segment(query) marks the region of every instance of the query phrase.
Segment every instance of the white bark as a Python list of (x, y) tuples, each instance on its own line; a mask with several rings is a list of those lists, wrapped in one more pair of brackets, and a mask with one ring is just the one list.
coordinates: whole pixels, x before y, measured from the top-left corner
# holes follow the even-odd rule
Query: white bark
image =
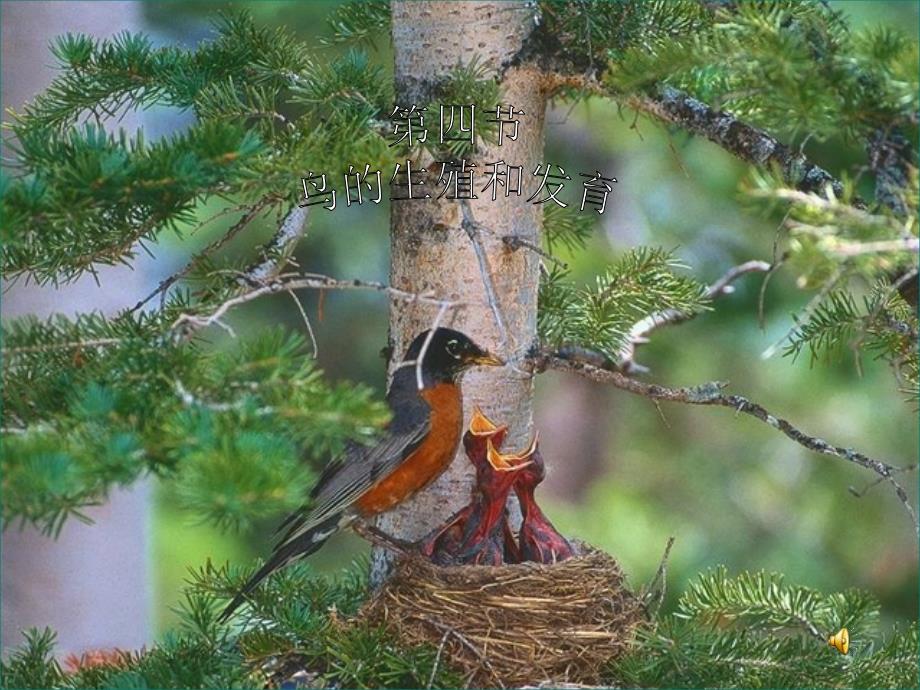
[[(449, 312), (441, 323), (465, 332), (479, 344), (508, 359), (521, 358), (535, 340), (539, 257), (528, 249), (509, 250), (500, 238), (512, 234), (539, 245), (543, 206), (525, 202), (528, 195), (492, 198), (479, 190), (485, 181), (476, 183), (479, 199), (468, 202), (474, 216), (488, 231), (480, 234), (509, 341), (503, 347), (471, 242), (461, 226), (461, 211), (458, 201), (417, 200), (393, 202), (391, 222), (391, 285), (415, 293), (431, 292), (439, 297), (470, 303), (467, 307)], [(476, 58), (493, 74), (501, 74), (535, 26), (533, 10), (522, 2), (436, 2), (398, 1), (393, 3), (393, 38), (396, 68), (397, 102), (402, 108), (433, 101), (432, 86), (458, 64), (468, 64)], [(477, 164), (476, 174), (484, 174), (488, 162), (503, 160), (509, 165), (523, 165), (525, 189), (537, 164), (542, 162), (545, 101), (540, 73), (533, 67), (508, 67), (503, 76), (501, 101), (523, 111), (517, 142), (507, 140), (466, 158)], [(532, 434), (533, 380), (509, 367), (472, 370), (463, 381), (465, 417), (468, 421), (472, 404), (478, 404), (490, 418), (510, 426), (507, 448), (523, 447)], [(472, 475), (468, 460), (460, 456), (437, 482), (403, 506), (379, 518), (378, 527), (395, 536), (411, 540), (423, 535), (469, 499)], [(438, 307), (392, 300), (390, 314), (391, 371), (414, 336), (432, 325)], [(375, 549), (372, 578), (378, 582), (386, 573), (386, 554)], [(432, 166), (431, 183), (441, 166)], [(477, 111), (478, 123), (489, 115)]]

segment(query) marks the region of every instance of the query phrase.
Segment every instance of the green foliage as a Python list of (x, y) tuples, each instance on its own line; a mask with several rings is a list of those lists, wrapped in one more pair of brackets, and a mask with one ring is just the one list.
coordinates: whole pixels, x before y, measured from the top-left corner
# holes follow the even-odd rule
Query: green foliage
[(681, 597), (675, 617), (721, 627), (730, 624), (756, 628), (772, 633), (784, 630), (833, 633), (846, 626), (854, 639), (874, 632), (879, 614), (878, 605), (872, 597), (858, 590), (849, 590), (829, 596), (809, 588), (787, 584), (782, 575), (774, 573), (743, 573), (731, 579), (725, 568), (719, 568), (698, 578)]
[(701, 28), (706, 21), (706, 11), (700, 3), (689, 0), (650, 0), (615, 2), (603, 0), (543, 0), (538, 5), (541, 15), (544, 34), (560, 44), (565, 58), (577, 64), (603, 68), (611, 56), (619, 56), (631, 49), (638, 52), (651, 50), (656, 45), (666, 43), (677, 36), (691, 34)]
[[(2, 264), (5, 276), (54, 283), (75, 279), (101, 264), (130, 263), (138, 250), (168, 229), (183, 239), (198, 229), (200, 204), (216, 196), (242, 202), (244, 210), (279, 211), (301, 194), (298, 176), (309, 170), (341, 174), (349, 163), (392, 161), (394, 155), (378, 125), (392, 99), (390, 83), (364, 55), (354, 52), (330, 63), (284, 29), (266, 29), (241, 13), (220, 19), (215, 39), (190, 50), (154, 47), (147, 37), (125, 33), (106, 40), (68, 34), (54, 44), (59, 76), (11, 124), (15, 165), (0, 177)], [(177, 481), (179, 499), (200, 518), (232, 529), (260, 517), (300, 505), (314, 475), (302, 465), (327, 460), (349, 440), (368, 442), (386, 419), (385, 409), (363, 386), (325, 384), (300, 339), (270, 332), (229, 351), (219, 351), (176, 327), (180, 315), (207, 315), (248, 288), (238, 280), (240, 269), (264, 258), (260, 245), (248, 242), (248, 253), (232, 263), (210, 254), (197, 257), (185, 281), (195, 290), (173, 292), (156, 312), (14, 320), (4, 325), (3, 523), (21, 520), (57, 535), (65, 519), (104, 499), (110, 487), (129, 484), (147, 471)], [(193, 110), (198, 121), (185, 132), (150, 143), (140, 131), (107, 133), (101, 126), (126, 111), (157, 105)]]
[[(681, 597), (676, 610), (640, 632), (636, 646), (612, 668), (613, 677), (624, 686), (647, 687), (724, 687), (729, 688), (826, 687), (841, 688), (916, 687), (918, 680), (917, 650), (918, 636), (916, 625), (903, 630), (894, 628), (883, 640), (875, 636), (879, 611), (874, 599), (857, 589), (829, 595), (804, 587), (787, 584), (781, 574), (743, 573), (731, 579), (723, 567), (701, 575)], [(850, 634), (850, 653), (844, 656), (827, 644), (827, 638), (846, 626)]]
[[(286, 31), (257, 27), (248, 15), (232, 15), (217, 24), (218, 37), (192, 50), (153, 47), (147, 37), (125, 33), (108, 40), (68, 34), (53, 46), (61, 68), (52, 85), (23, 110), (11, 125), (17, 166), (0, 178), (2, 265), (7, 277), (25, 273), (41, 281), (67, 281), (93, 270), (94, 265), (129, 261), (139, 242), (155, 240), (162, 231), (193, 222), (196, 205), (217, 194), (245, 201), (268, 199), (275, 208), (302, 195), (298, 175), (312, 170), (338, 177), (350, 164), (392, 162), (392, 153), (377, 124), (392, 100), (387, 79), (359, 53), (329, 64)], [(107, 134), (100, 124), (126, 111), (155, 105), (194, 110), (199, 122), (187, 132), (149, 144), (140, 132)], [(74, 123), (89, 114), (92, 123), (76, 128)]]
[(230, 80), (243, 84), (254, 76), (254, 65), (299, 72), (308, 65), (308, 50), (285, 30), (257, 27), (247, 14), (226, 15), (216, 24), (217, 38), (194, 51), (186, 51), (172, 47), (154, 47), (147, 36), (125, 32), (110, 39), (96, 39), (90, 36), (69, 34), (57, 40), (51, 48), (62, 69), (53, 83), (26, 108), (14, 127), (18, 136), (23, 130), (37, 128), (67, 128), (87, 111), (100, 119), (124, 108), (139, 108), (159, 104), (186, 109), (195, 107), (199, 93), (206, 86)]
[(839, 290), (832, 291), (816, 306), (808, 318), (792, 333), (785, 351), (787, 355), (797, 356), (807, 349), (813, 363), (823, 356), (827, 360), (849, 348), (857, 359), (865, 351), (890, 363), (902, 390), (912, 401), (920, 398), (917, 343), (918, 321), (916, 313), (887, 281), (881, 280), (869, 295), (863, 297), (863, 304), (860, 308), (852, 294)]
[[(298, 177), (310, 171), (327, 174), (333, 187), (349, 165), (388, 168), (409, 153), (390, 146), (393, 95), (391, 81), (359, 51), (329, 62), (284, 30), (259, 27), (246, 14), (224, 17), (217, 25), (217, 38), (192, 50), (154, 47), (145, 36), (125, 33), (108, 40), (69, 34), (56, 42), (53, 51), (60, 64), (59, 76), (12, 123), (16, 169), (0, 178), (2, 267), (8, 277), (27, 275), (40, 281), (70, 281), (99, 265), (131, 261), (142, 242), (156, 240), (165, 229), (177, 233), (194, 222), (197, 205), (218, 194), (278, 208), (302, 195)], [(477, 139), (492, 142), (497, 128), (483, 117), (499, 103), (498, 81), (486, 77), (482, 64), (458, 66), (439, 86), (425, 118), (429, 133), (426, 145), (439, 156), (460, 157), (472, 148), (469, 142), (453, 141), (438, 145), (439, 104), (477, 105)], [(149, 144), (141, 132), (106, 134), (100, 123), (123, 112), (155, 105), (193, 110), (199, 122), (186, 132)], [(335, 28), (353, 36), (386, 19), (379, 3), (343, 11), (342, 18), (333, 21)], [(73, 124), (89, 113), (93, 123), (77, 128)]]
[(645, 41), (613, 55), (604, 81), (616, 92), (629, 93), (667, 84), (681, 88), (694, 96), (779, 134), (825, 138), (841, 134), (850, 138), (865, 138), (877, 128), (904, 127), (916, 134), (917, 88), (917, 44), (887, 28), (853, 32), (839, 13), (823, 3), (788, 2), (732, 2), (703, 16), (683, 8), (674, 8), (673, 15), (683, 19), (664, 40)]
[(370, 108), (372, 113), (383, 113), (392, 104), (394, 96), (391, 81), (386, 78), (382, 67), (370, 63), (366, 53), (351, 51), (341, 58), (313, 65), (297, 79), (292, 87), (292, 101), (307, 106), (314, 118), (327, 118), (338, 111), (345, 110), (355, 114)]
[[(100, 665), (81, 664), (64, 674), (53, 658), (53, 632), (29, 631), (24, 647), (14, 651), (0, 667), (3, 688), (186, 687), (249, 687), (279, 684), (297, 675), (317, 687), (460, 687), (464, 681), (432, 647), (397, 648), (385, 631), (352, 618), (367, 597), (366, 564), (357, 564), (337, 578), (316, 577), (302, 562), (270, 577), (228, 624), (217, 620), (221, 607), (253, 572), (252, 568), (208, 564), (191, 572), (183, 601), (179, 608), (180, 628), (147, 652), (122, 652)], [(640, 631), (634, 648), (610, 668), (608, 681), (631, 687), (915, 687), (917, 682), (917, 628), (894, 629), (883, 639), (876, 636), (878, 609), (873, 599), (857, 589), (828, 595), (788, 583), (779, 574), (742, 573), (732, 578), (721, 568), (701, 575), (682, 596), (674, 613), (662, 615)], [(850, 651), (846, 657), (827, 645), (826, 638), (843, 627), (850, 629)]]
[(590, 215), (581, 213), (571, 206), (562, 207), (556, 204), (545, 204), (544, 208), (543, 227), (543, 235), (548, 249), (551, 253), (561, 246), (571, 252), (585, 248), (586, 243), (592, 232), (594, 220)]
[(643, 319), (666, 310), (674, 310), (689, 315), (706, 308), (705, 287), (693, 279), (675, 274), (674, 269), (683, 267), (670, 253), (656, 248), (639, 247), (629, 250), (607, 269), (605, 273), (596, 277), (594, 285), (577, 287), (565, 280), (566, 273), (557, 269), (545, 276), (539, 289), (538, 332), (543, 343), (556, 347), (571, 345), (582, 346), (598, 351), (613, 361), (617, 361), (621, 350), (628, 341), (631, 328)]
[(363, 0), (359, 2), (349, 2), (342, 5), (329, 15), (327, 22), (332, 31), (332, 35), (328, 38), (324, 39), (324, 43), (331, 45), (337, 44), (368, 45), (374, 47), (375, 36), (384, 33), (388, 35), (391, 15), (390, 3), (383, 0)]
[[(813, 364), (821, 357), (830, 359), (850, 348), (858, 365), (863, 354), (883, 359), (891, 364), (901, 390), (913, 401), (918, 395), (918, 370), (920, 363), (917, 346), (918, 315), (901, 293), (916, 285), (917, 204), (915, 195), (905, 193), (901, 198), (909, 214), (905, 220), (884, 212), (870, 213), (829, 195), (808, 194), (787, 188), (772, 178), (754, 175), (746, 191), (750, 197), (778, 208), (786, 214), (783, 228), (784, 262), (797, 274), (799, 287), (820, 290), (812, 305), (796, 318), (796, 327), (789, 338), (785, 352), (794, 357), (808, 349)], [(846, 186), (844, 194), (852, 196), (852, 186)]]
[[(601, 64), (603, 82), (618, 99), (671, 84), (708, 103), (769, 130), (772, 135), (825, 139), (839, 135), (863, 147), (883, 133), (897, 132), (911, 142), (917, 140), (917, 42), (887, 27), (852, 31), (843, 16), (825, 3), (787, 2), (688, 3), (680, 2), (541, 2), (546, 33), (560, 43), (546, 46), (579, 67)], [(899, 181), (894, 188), (877, 189), (877, 201), (898, 213), (868, 210), (855, 194), (855, 185), (845, 178), (842, 198), (803, 193), (785, 186), (767, 171), (756, 172), (747, 193), (785, 212), (782, 261), (797, 273), (800, 287), (822, 290), (818, 300), (798, 318), (786, 354), (833, 352), (848, 344), (858, 359), (864, 351), (891, 363), (903, 392), (916, 399), (918, 359), (916, 315), (899, 295), (916, 283), (917, 193), (915, 158), (891, 165), (900, 169), (876, 172)], [(547, 313), (540, 316), (541, 333), (552, 342), (572, 341), (587, 345), (599, 337), (611, 355), (628, 321), (617, 321), (616, 306), (607, 301), (593, 303), (558, 285), (558, 271), (545, 281), (540, 296)], [(579, 315), (568, 331), (561, 316), (569, 310)], [(855, 306), (862, 299), (864, 311)]]
[(256, 518), (299, 506), (313, 478), (301, 460), (316, 463), (341, 450), (347, 439), (369, 441), (388, 415), (365, 386), (327, 384), (308, 356), (303, 338), (272, 329), (228, 351), (210, 351), (181, 342), (162, 327), (163, 313), (156, 316), (122, 316), (108, 321), (95, 313), (69, 320), (59, 316), (44, 323), (31, 319), (13, 321), (5, 333), (3, 405), (7, 416), (2, 458), (5, 523), (18, 518), (56, 534), (65, 518), (102, 499), (111, 485), (127, 485), (147, 470), (178, 482), (180, 500), (202, 519), (236, 529)]
[(72, 280), (99, 264), (125, 263), (134, 256), (136, 242), (153, 239), (162, 228), (177, 230), (179, 224), (193, 220), (196, 200), (216, 193), (228, 178), (245, 177), (247, 164), (265, 150), (257, 136), (236, 126), (206, 122), (182, 134), (148, 145), (141, 134), (129, 140), (124, 132), (111, 136), (95, 125), (64, 131), (31, 128), (18, 130), (19, 141), (14, 148), (28, 174), (12, 179), (5, 175), (2, 181), (2, 214), (3, 270), (12, 278), (26, 272), (40, 282)]
[(28, 632), (25, 645), (0, 665), (0, 680), (3, 688), (114, 688), (263, 687), (267, 682), (276, 685), (303, 671), (316, 687), (427, 687), (459, 687), (463, 680), (443, 663), (436, 663), (437, 650), (428, 647), (396, 648), (383, 630), (360, 623), (347, 622), (367, 596), (366, 564), (360, 562), (337, 578), (318, 577), (304, 564), (292, 566), (272, 577), (254, 594), (249, 606), (239, 612), (229, 624), (218, 621), (221, 604), (251, 575), (254, 569), (225, 566), (218, 568), (210, 563), (191, 572), (183, 603), (178, 607), (181, 627), (147, 652), (125, 652), (101, 665), (80, 664), (75, 672), (64, 674), (53, 659), (53, 632)]
[(24, 632), (25, 642), (22, 648), (13, 651), (5, 662), (0, 662), (0, 683), (5, 688), (33, 688), (40, 689), (58, 687), (64, 679), (64, 675), (54, 656), (54, 646), (56, 634), (46, 627), (44, 630), (31, 629)]

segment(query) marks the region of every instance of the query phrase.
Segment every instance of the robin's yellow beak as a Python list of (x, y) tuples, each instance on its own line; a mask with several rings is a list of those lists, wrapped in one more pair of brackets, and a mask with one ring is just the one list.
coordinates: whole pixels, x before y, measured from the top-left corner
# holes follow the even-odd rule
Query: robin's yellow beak
[(486, 353), (479, 355), (473, 357), (471, 361), (473, 364), (481, 366), (502, 366), (506, 363), (496, 356), (486, 352)]

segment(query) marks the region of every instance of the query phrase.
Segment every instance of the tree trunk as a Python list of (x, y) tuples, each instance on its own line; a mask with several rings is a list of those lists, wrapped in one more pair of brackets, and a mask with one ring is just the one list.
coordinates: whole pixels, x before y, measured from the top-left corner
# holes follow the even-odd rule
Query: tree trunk
[[(535, 340), (539, 257), (529, 249), (509, 250), (500, 238), (512, 234), (538, 245), (544, 206), (526, 202), (527, 195), (506, 197), (500, 192), (496, 202), (480, 190), (485, 182), (474, 183), (479, 198), (468, 202), (475, 220), (488, 230), (479, 233), (509, 342), (504, 344), (488, 299), (471, 240), (461, 226), (462, 215), (459, 202), (444, 199), (393, 201), (391, 221), (391, 284), (399, 289), (469, 303), (463, 308), (448, 311), (440, 324), (464, 331), (479, 344), (509, 360), (522, 357)], [(509, 165), (522, 165), (525, 186), (536, 164), (542, 161), (545, 100), (539, 71), (526, 65), (506, 68), (535, 26), (533, 9), (522, 2), (434, 2), (394, 1), (392, 18), (397, 104), (402, 108), (436, 101), (434, 88), (454, 67), (478, 60), (490, 76), (503, 74), (501, 103), (522, 110), (518, 140), (485, 147), (466, 158), (476, 165), (476, 181), (486, 170), (485, 163), (503, 160)], [(533, 380), (509, 367), (472, 370), (463, 381), (465, 417), (468, 421), (472, 405), (477, 403), (490, 418), (511, 428), (506, 447), (515, 449), (524, 445), (532, 433)], [(440, 479), (405, 505), (379, 518), (378, 527), (405, 540), (420, 537), (469, 500), (472, 474), (468, 461), (459, 456)], [(436, 306), (393, 300), (390, 307), (390, 374), (414, 336), (432, 325), (438, 311)], [(371, 577), (378, 583), (388, 571), (387, 553), (375, 549)], [(483, 123), (487, 113), (476, 111), (477, 124)], [(426, 167), (433, 161), (422, 158), (418, 167)], [(426, 117), (438, 118), (438, 112), (427, 112)], [(427, 176), (433, 184), (437, 171)]]

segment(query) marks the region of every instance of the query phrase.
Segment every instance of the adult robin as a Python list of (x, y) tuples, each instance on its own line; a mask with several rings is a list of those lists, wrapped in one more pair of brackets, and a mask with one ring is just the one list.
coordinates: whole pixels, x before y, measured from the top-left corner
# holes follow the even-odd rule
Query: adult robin
[(538, 447), (534, 447), (528, 463), (517, 476), (514, 486), (522, 512), (522, 521), (519, 537), (520, 556), (522, 560), (550, 564), (570, 558), (575, 554), (573, 547), (555, 528), (537, 504), (534, 495), (536, 486), (542, 482), (545, 477), (545, 464)]
[(326, 467), (310, 495), (311, 503), (289, 516), (277, 529), (285, 531), (265, 565), (249, 579), (223, 612), (222, 619), (228, 618), (254, 588), (272, 572), (319, 549), (332, 534), (357, 520), (364, 520), (395, 507), (432, 482), (450, 466), (460, 440), (463, 424), (461, 389), (459, 383), (463, 373), (472, 366), (500, 366), (503, 362), (477, 345), (463, 333), (445, 327), (423, 332), (414, 339), (394, 374), (386, 399), (393, 415), (381, 440), (373, 447), (352, 446)]

